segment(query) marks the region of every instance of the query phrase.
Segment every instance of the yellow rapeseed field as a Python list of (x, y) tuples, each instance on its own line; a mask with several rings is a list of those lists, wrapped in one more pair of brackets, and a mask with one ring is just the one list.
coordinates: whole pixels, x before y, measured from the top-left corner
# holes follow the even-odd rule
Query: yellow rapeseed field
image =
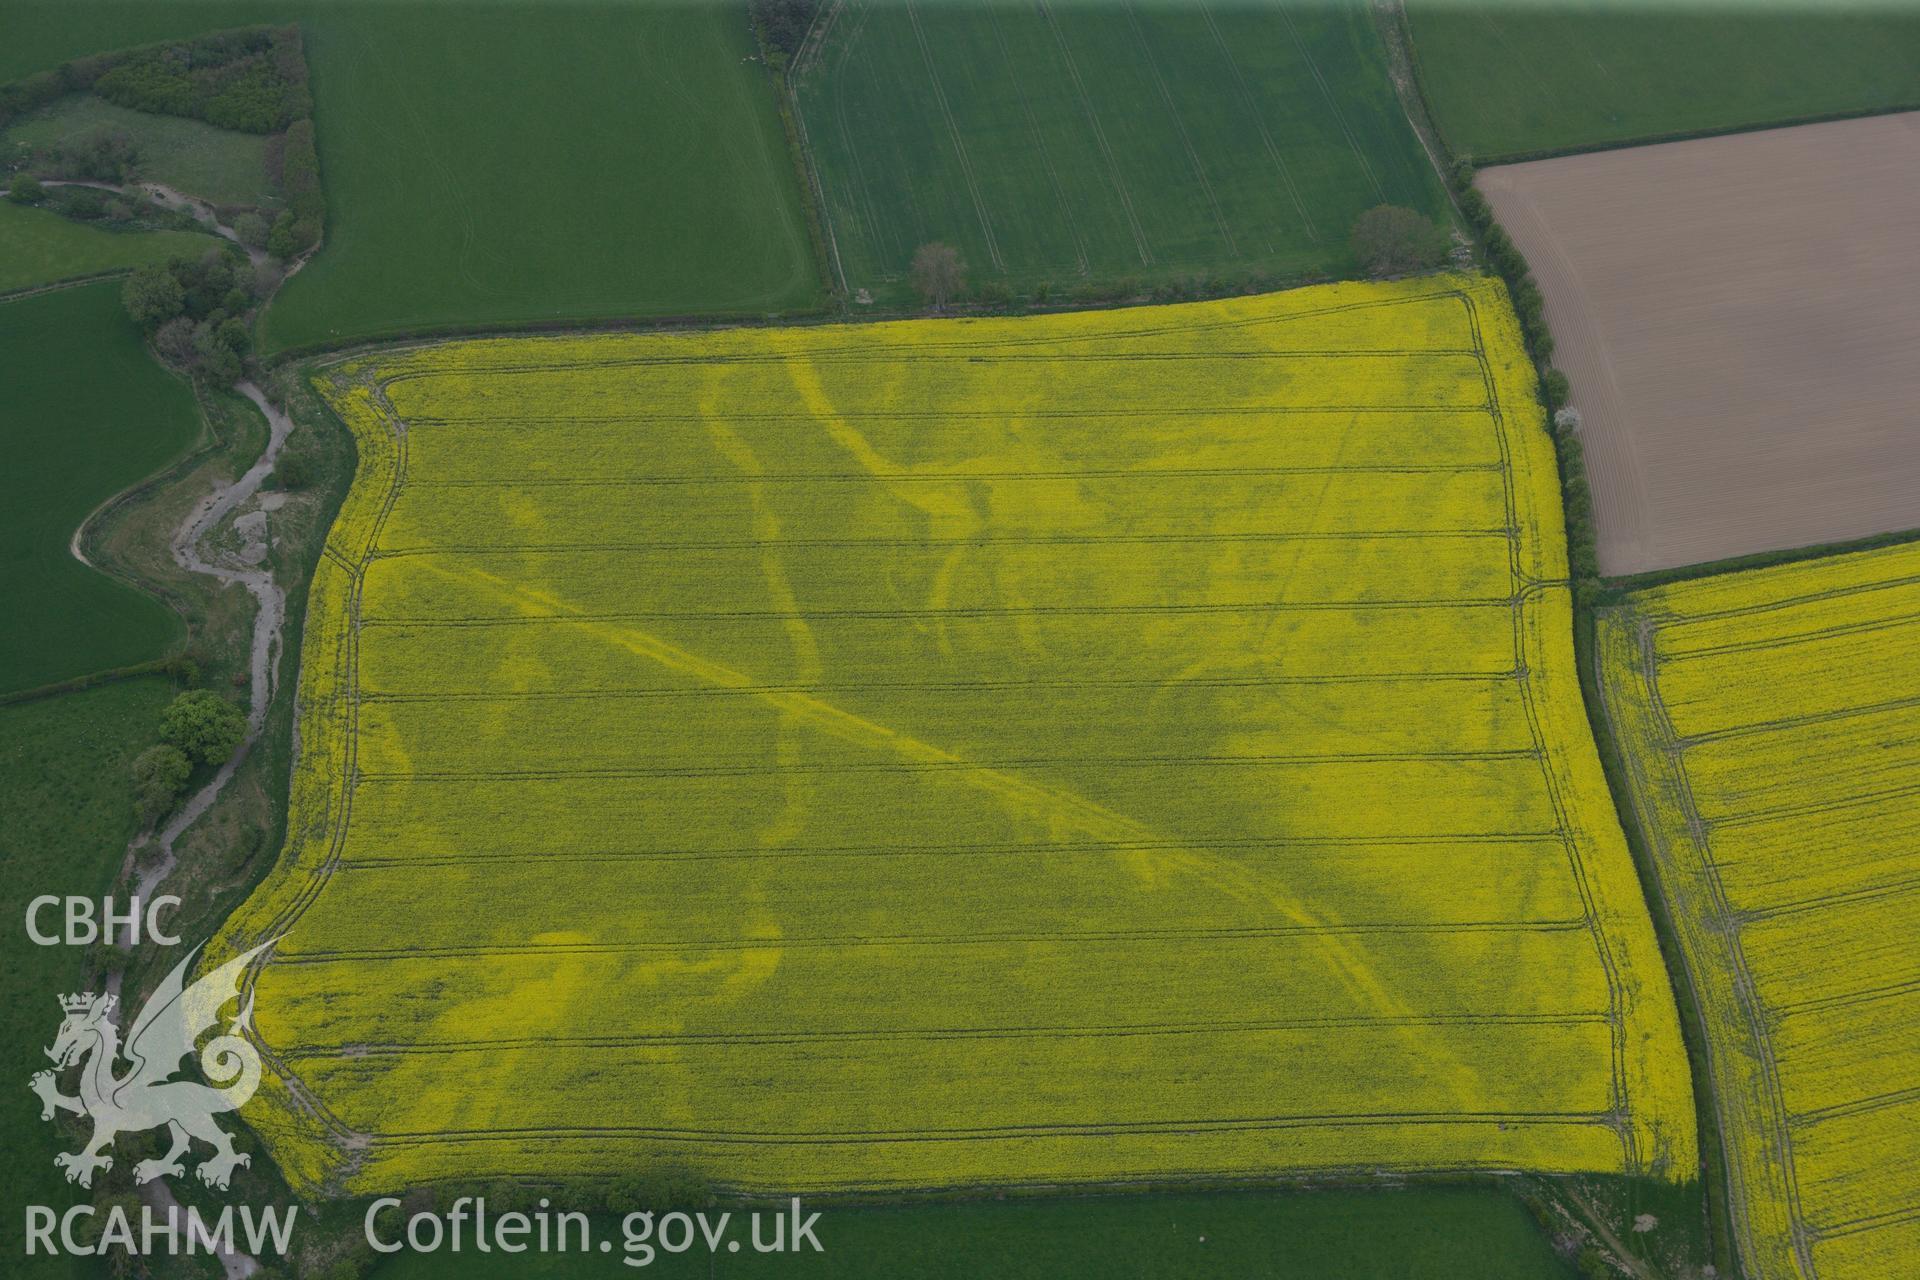
[(336, 365), (322, 390), (357, 436), (361, 469), (314, 585), (300, 673), (300, 750), (287, 849), (224, 940), (282, 939), (253, 986), (273, 1078), (249, 1111), (296, 1184), (385, 1190), (443, 1177), (590, 1174), (675, 1164), (729, 1187), (807, 1191), (1183, 1179), (1356, 1169), (1528, 1168), (1695, 1176), (1695, 1122), (1674, 1005), (1576, 687), (1555, 465), (1504, 291), (1484, 279), (1444, 278), (1146, 309), (1027, 318), (452, 342)]
[(1750, 571), (1645, 590), (1602, 619), (1600, 639), (1608, 708), (1622, 739), (1634, 794), (1705, 1021), (1711, 1080), (1728, 1154), (1741, 1254), (1756, 1280), (1872, 1280), (1920, 1274), (1920, 895), (1920, 544)]

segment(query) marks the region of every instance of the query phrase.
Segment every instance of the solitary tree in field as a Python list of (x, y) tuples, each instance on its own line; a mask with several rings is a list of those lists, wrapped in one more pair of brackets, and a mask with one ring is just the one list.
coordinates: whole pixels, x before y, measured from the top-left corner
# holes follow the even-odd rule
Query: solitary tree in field
[(1447, 237), (1441, 229), (1414, 210), (1393, 205), (1381, 205), (1364, 212), (1355, 222), (1351, 235), (1351, 247), (1356, 258), (1364, 270), (1374, 276), (1399, 275), (1432, 268), (1440, 263), (1447, 253)]
[(915, 252), (911, 266), (911, 278), (914, 286), (926, 304), (935, 311), (942, 310), (948, 301), (964, 289), (966, 267), (957, 249), (945, 243), (933, 242), (921, 246)]

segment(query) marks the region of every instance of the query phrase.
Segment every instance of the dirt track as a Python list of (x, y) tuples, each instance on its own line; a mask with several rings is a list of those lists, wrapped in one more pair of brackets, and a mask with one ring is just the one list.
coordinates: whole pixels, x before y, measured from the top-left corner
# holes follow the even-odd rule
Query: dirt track
[(1531, 264), (1547, 299), (1548, 318), (1584, 424), (1604, 572), (1623, 574), (1920, 526), (1920, 112), (1544, 160), (1483, 170), (1478, 182)]

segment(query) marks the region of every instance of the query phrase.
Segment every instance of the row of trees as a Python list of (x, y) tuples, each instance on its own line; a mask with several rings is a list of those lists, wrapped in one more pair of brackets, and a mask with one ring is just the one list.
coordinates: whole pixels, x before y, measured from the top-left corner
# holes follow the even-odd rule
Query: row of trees
[(1596, 527), (1583, 445), (1579, 436), (1580, 414), (1567, 404), (1571, 388), (1565, 374), (1550, 364), (1556, 346), (1544, 316), (1544, 297), (1521, 250), (1496, 219), (1491, 205), (1474, 184), (1475, 168), (1464, 161), (1453, 170), (1452, 181), (1458, 205), (1481, 237), (1489, 263), (1506, 283), (1529, 351), (1539, 371), (1541, 392), (1551, 417), (1565, 496), (1566, 532), (1576, 595), (1585, 599), (1601, 589)]
[[(326, 204), (321, 184), (313, 121), (305, 118), (294, 121), (283, 133), (268, 140), (265, 159), (268, 180), (280, 191), (287, 204), (258, 246), (286, 261), (317, 244), (323, 235)], [(236, 223), (236, 233), (246, 237)]]

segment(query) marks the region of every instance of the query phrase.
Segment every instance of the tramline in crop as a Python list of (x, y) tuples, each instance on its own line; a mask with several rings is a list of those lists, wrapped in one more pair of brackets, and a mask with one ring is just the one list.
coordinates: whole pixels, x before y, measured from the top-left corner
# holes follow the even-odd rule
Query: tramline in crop
[(1647, 590), (1601, 620), (1600, 639), (1609, 711), (1622, 737), (1635, 798), (1701, 1006), (1744, 1259), (1761, 1280), (1818, 1276), (1832, 1280), (1911, 1274), (1920, 1262), (1920, 1167), (1920, 963), (1911, 942), (1920, 923), (1920, 859), (1915, 853), (1920, 775), (1920, 722), (1913, 679), (1920, 670), (1920, 546), (1910, 545), (1758, 571), (1734, 573)]

